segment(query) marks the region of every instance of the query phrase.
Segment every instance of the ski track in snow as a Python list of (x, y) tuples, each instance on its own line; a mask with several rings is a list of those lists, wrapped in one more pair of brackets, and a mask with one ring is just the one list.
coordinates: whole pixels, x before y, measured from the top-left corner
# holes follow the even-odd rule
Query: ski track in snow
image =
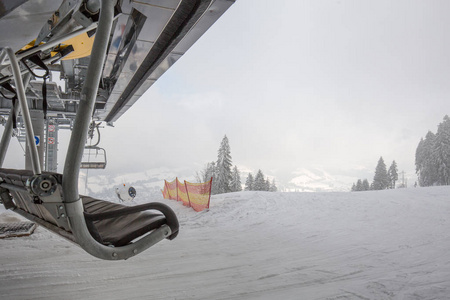
[[(125, 261), (112, 262), (99, 260), (90, 256), (78, 247), (40, 227), (30, 237), (0, 239), (0, 293), (2, 299), (322, 299), (330, 300), (357, 299), (450, 299), (450, 187), (434, 187), (348, 193), (288, 193), (244, 192), (212, 196), (210, 210), (198, 213), (185, 207), (179, 202), (158, 198), (150, 200), (164, 202), (172, 207), (178, 215), (181, 227), (179, 236), (174, 241), (163, 241), (138, 256)], [(16, 215), (1, 208), (0, 222)]]

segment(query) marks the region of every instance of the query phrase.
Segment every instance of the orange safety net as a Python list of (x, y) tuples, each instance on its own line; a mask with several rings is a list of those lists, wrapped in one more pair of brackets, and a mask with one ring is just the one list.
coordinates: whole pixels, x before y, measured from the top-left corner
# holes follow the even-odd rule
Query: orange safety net
[(170, 199), (169, 196), (167, 185), (167, 183), (165, 180), (164, 189), (162, 190), (161, 191), (163, 195), (164, 199)]
[(194, 210), (198, 212), (203, 210), (209, 208), (211, 191), (212, 177), (208, 182), (204, 183), (190, 183), (185, 181), (186, 188), (189, 199), (190, 205)]
[(179, 178), (176, 178), (177, 188), (177, 201), (182, 201), (184, 205), (189, 207), (190, 206), (189, 199), (187, 192), (186, 186), (177, 179)]
[(168, 198), (173, 200), (177, 200), (177, 179), (176, 179), (171, 182), (169, 182), (165, 181), (165, 186), (167, 187), (168, 197)]

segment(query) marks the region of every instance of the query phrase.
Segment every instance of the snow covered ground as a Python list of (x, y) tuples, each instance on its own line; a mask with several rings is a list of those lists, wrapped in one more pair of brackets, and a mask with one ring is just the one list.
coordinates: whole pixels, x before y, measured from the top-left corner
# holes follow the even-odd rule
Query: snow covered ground
[[(180, 234), (174, 241), (164, 241), (128, 261), (111, 262), (99, 260), (88, 255), (79, 248), (39, 227), (33, 235), (23, 238), (0, 239), (0, 294), (2, 299), (329, 299), (450, 299), (450, 187), (435, 187), (347, 193), (286, 193), (244, 192), (221, 195), (212, 197), (210, 211), (197, 213), (176, 202), (155, 195), (156, 200), (169, 204), (178, 214), (181, 225)], [(0, 221), (13, 213), (1, 210)]]

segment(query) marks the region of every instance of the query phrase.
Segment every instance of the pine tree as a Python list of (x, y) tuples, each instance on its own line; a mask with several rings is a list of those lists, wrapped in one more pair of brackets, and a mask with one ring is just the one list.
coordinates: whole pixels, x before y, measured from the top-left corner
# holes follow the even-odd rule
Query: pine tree
[(232, 163), (231, 162), (231, 153), (228, 139), (226, 135), (225, 135), (221, 143), (218, 153), (218, 157), (216, 165), (216, 172), (217, 192), (218, 194), (231, 192), (230, 183), (232, 179), (231, 170)]
[(204, 168), (200, 173), (200, 175), (197, 171), (196, 178), (197, 182), (202, 183), (204, 183), (210, 180), (212, 178), (210, 177), (215, 177), (215, 162), (209, 162), (211, 163), (207, 163)]
[(439, 124), (436, 136), (435, 143), (434, 156), (437, 166), (438, 184), (443, 185), (450, 185), (450, 118), (446, 115), (443, 122)]
[(354, 182), (351, 188), (352, 193), (353, 192), (356, 191), (356, 185)]
[(245, 189), (247, 191), (253, 191), (254, 181), (254, 179), (252, 173), (249, 173), (247, 179), (246, 178)]
[(416, 166), (416, 172), (419, 178), (419, 186), (430, 186), (435, 185), (439, 183), (438, 174), (438, 166), (436, 156), (436, 135), (430, 131), (426, 134), (425, 139), (421, 139), (418, 146), (416, 150), (416, 156), (415, 160)]
[(368, 180), (366, 179), (364, 179), (362, 183), (363, 191), (366, 191), (370, 190), (370, 186)]
[(213, 175), (213, 180), (211, 188), (211, 194), (216, 195), (214, 194), (219, 194), (219, 188), (218, 173), (218, 169), (215, 163), (212, 165), (213, 169), (211, 170)]
[(380, 158), (377, 165), (373, 182), (373, 189), (376, 190), (382, 190), (387, 188), (389, 183), (386, 167), (386, 166), (382, 157), (380, 157)]
[(266, 181), (265, 183), (264, 175), (261, 170), (258, 170), (257, 174), (255, 177), (254, 181), (253, 190), (258, 191), (264, 191), (265, 189)]
[(395, 187), (395, 183), (398, 179), (398, 170), (396, 162), (394, 160), (391, 165), (389, 169), (387, 174), (388, 174), (389, 185), (388, 186), (389, 188), (394, 189)]
[(277, 192), (277, 189), (275, 179), (273, 179), (271, 184), (270, 187), (269, 191), (272, 192)]
[(269, 191), (270, 189), (270, 181), (268, 177), (267, 177), (265, 182), (264, 191)]
[(232, 179), (230, 183), (230, 187), (232, 192), (237, 192), (242, 191), (242, 186), (240, 177), (240, 173), (237, 167), (238, 166), (234, 166), (232, 173)]
[(356, 186), (356, 191), (362, 191), (363, 189), (362, 184), (362, 180), (360, 179), (358, 179)]

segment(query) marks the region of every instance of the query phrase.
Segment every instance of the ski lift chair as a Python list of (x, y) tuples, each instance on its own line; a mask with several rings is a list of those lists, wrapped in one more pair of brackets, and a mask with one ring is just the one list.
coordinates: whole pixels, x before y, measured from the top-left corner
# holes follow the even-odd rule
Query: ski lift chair
[[(172, 239), (177, 236), (179, 227), (177, 217), (169, 207), (161, 203), (151, 203), (130, 207), (80, 195), (78, 191), (78, 181), (81, 159), (94, 106), (113, 21), (115, 1), (102, 0), (99, 20), (86, 78), (82, 93), (84, 101), (80, 101), (69, 145), (63, 174), (42, 172), (37, 149), (34, 140), (34, 135), (20, 68), (15, 54), (10, 47), (0, 48), (0, 62), (8, 55), (16, 89), (17, 97), (25, 124), (26, 133), (32, 166), (32, 170), (0, 169), (0, 197), (4, 206), (72, 241), (92, 255), (102, 259), (113, 260), (126, 259), (135, 255), (164, 239)], [(17, 114), (18, 109), (12, 109), (0, 145), (0, 168), (3, 163), (12, 132), (12, 116)], [(36, 51), (52, 43), (48, 43), (31, 50)], [(24, 81), (28, 81), (30, 76), (25, 74)]]
[(83, 159), (80, 166), (81, 169), (105, 169), (106, 167), (107, 162), (106, 155), (106, 150), (103, 148), (96, 146), (86, 146), (84, 150), (83, 157)]
[[(169, 207), (162, 203), (149, 203), (131, 207), (80, 195), (83, 208), (83, 217), (90, 235), (101, 245), (117, 248), (131, 246), (133, 241), (147, 234), (153, 244), (165, 238), (171, 239), (175, 238), (178, 232), (178, 223), (176, 215)], [(44, 172), (36, 177), (31, 170), (0, 169), (0, 196), (4, 206), (77, 244), (77, 239), (74, 235), (70, 222), (70, 209), (61, 201), (62, 175), (56, 173)], [(110, 259), (120, 259), (119, 253), (112, 251)], [(137, 247), (130, 253), (134, 255), (145, 249)]]
[(97, 140), (95, 144), (91, 145), (85, 147), (83, 154), (83, 156), (80, 167), (82, 169), (105, 169), (107, 162), (106, 150), (98, 146), (100, 142), (100, 132), (99, 128), (101, 123), (96, 124), (93, 120), (89, 126), (88, 137), (92, 140), (94, 135), (94, 131), (98, 132), (97, 133)]

